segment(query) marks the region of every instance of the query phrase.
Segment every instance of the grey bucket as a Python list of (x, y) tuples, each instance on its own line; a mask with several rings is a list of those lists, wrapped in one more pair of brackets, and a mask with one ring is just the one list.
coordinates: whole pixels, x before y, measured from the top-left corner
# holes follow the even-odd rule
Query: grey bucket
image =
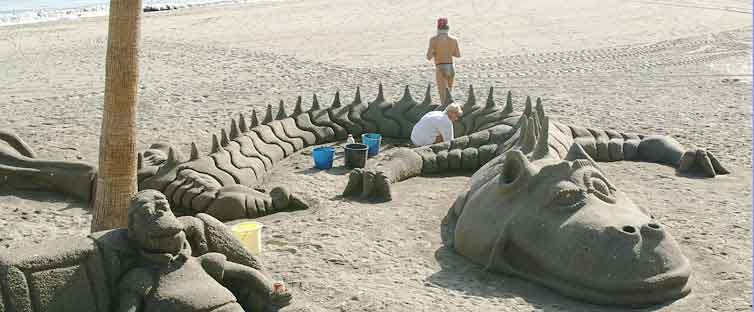
[(344, 148), (345, 150), (345, 167), (349, 169), (358, 168), (364, 168), (366, 164), (368, 148), (368, 146), (364, 144), (356, 143), (347, 144)]

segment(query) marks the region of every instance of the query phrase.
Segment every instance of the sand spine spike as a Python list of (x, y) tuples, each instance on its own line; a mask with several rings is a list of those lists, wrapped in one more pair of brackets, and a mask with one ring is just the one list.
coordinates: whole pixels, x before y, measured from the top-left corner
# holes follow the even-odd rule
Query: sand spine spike
[(522, 115), (517, 124), (517, 127), (518, 137), (514, 144), (513, 143), (514, 148), (519, 150), (523, 152), (525, 154), (523, 150), (524, 140), (525, 140), (528, 133), (528, 122), (529, 122), (526, 116)]
[(469, 85), (468, 97), (463, 109), (470, 112), (472, 108), (476, 105), (476, 100), (473, 85)]
[(425, 92), (425, 96), (423, 101), (422, 101), (421, 105), (426, 106), (432, 105), (431, 104), (431, 84), (428, 84)]
[(533, 125), (534, 137), (537, 138), (540, 136), (541, 125), (542, 121), (539, 114), (534, 110), (532, 110), (531, 115), (528, 117), (532, 119)]
[(248, 126), (247, 126), (245, 117), (242, 112), (241, 114), (240, 112), (239, 119), (239, 128), (242, 133), (248, 132)]
[(503, 110), (503, 113), (507, 115), (513, 112), (512, 96), (512, 92), (509, 90), (507, 93), (505, 106)]
[(536, 100), (535, 110), (540, 121), (543, 121), (545, 117), (545, 116), (544, 110), (541, 98), (538, 97)]
[(265, 125), (272, 121), (273, 121), (272, 110), (272, 105), (268, 103), (266, 113), (265, 112), (265, 117), (262, 122), (262, 125)]
[(524, 112), (523, 114), (528, 117), (529, 116), (531, 116), (532, 112), (532, 104), (530, 96), (527, 96), (526, 99)]
[(230, 140), (229, 139), (226, 131), (224, 130), (226, 129), (221, 129), (221, 133), (220, 142), (221, 147), (224, 147), (228, 145)]
[(196, 146), (195, 142), (192, 142), (191, 145), (190, 156), (190, 160), (194, 160), (199, 159), (199, 153), (197, 145)]
[(212, 142), (211, 153), (214, 153), (219, 151), (220, 150), (220, 146), (217, 135), (213, 134), (212, 137)]
[(490, 87), (489, 90), (487, 99), (485, 104), (485, 108), (487, 109), (491, 109), (495, 107), (494, 96), (494, 87)]
[(230, 131), (229, 136), (231, 140), (236, 138), (240, 135), (241, 131), (237, 124), (235, 119), (232, 119), (231, 122)]
[(252, 110), (251, 123), (251, 128), (253, 128), (259, 125), (259, 121), (257, 115), (256, 109), (254, 109)]
[(316, 93), (313, 93), (312, 104), (312, 105), (309, 111), (317, 110), (321, 110)]
[(383, 86), (381, 82), (380, 81), (378, 88), (378, 93), (376, 98), (374, 102), (379, 103), (383, 102), (386, 100), (384, 99)]
[(406, 85), (404, 89), (404, 92), (402, 97), (400, 100), (400, 102), (407, 101), (409, 101), (413, 102), (413, 99), (410, 93), (410, 89), (408, 85)]
[(166, 163), (166, 167), (171, 168), (169, 167), (173, 167), (179, 164), (180, 163), (177, 159), (176, 153), (174, 149), (172, 148), (170, 148), (168, 152), (167, 160)]
[(535, 123), (533, 118), (527, 118), (525, 124), (522, 126), (524, 131), (521, 133), (521, 137), (519, 139), (519, 146), (521, 151), (525, 154), (529, 154), (534, 148), (536, 144)]
[(541, 122), (541, 126), (537, 140), (533, 155), (533, 159), (540, 159), (545, 157), (549, 152), (549, 117), (544, 117)]
[(281, 120), (287, 118), (288, 116), (285, 110), (285, 106), (283, 100), (280, 100), (278, 110), (277, 116), (274, 118), (277, 120)]
[(331, 105), (331, 108), (340, 108), (342, 105), (340, 99), (339, 91), (336, 91), (333, 101)]
[(357, 86), (355, 94), (353, 103), (355, 104), (359, 104), (363, 102), (362, 101), (360, 91), (360, 86)]
[(298, 96), (296, 102), (293, 113), (293, 116), (297, 116), (303, 113), (302, 104), (302, 97), (300, 96)]

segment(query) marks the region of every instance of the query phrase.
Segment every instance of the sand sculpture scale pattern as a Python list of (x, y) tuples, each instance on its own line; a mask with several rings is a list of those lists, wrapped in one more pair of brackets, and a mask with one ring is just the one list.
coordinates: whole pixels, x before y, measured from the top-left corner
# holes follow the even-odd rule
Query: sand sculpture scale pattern
[[(363, 102), (358, 87), (354, 100), (345, 106), (337, 92), (330, 107), (323, 109), (315, 93), (310, 109), (303, 110), (301, 96), (297, 100), (293, 113), (289, 116), (281, 100), (275, 117), (270, 104), (261, 122), (254, 110), (249, 123), (242, 113), (238, 120), (231, 121), (229, 130), (221, 130), (220, 137), (214, 136), (210, 155), (200, 157), (195, 144), (192, 144), (191, 157), (185, 161), (175, 148), (167, 144), (155, 144), (142, 156), (139, 183), (140, 189), (155, 189), (164, 192), (177, 210), (187, 214), (204, 212), (223, 220), (261, 216), (276, 211), (303, 208), (304, 204), (285, 190), (274, 189), (272, 198), (253, 189), (277, 162), (306, 147), (345, 139), (349, 133), (357, 137), (366, 132), (375, 132), (387, 137), (408, 139), (415, 123), (427, 112), (446, 106), (431, 104), (428, 85), (423, 102), (416, 102), (406, 86), (402, 97), (396, 102), (386, 101), (381, 83), (375, 100), (368, 103)], [(514, 113), (510, 91), (503, 106), (496, 105), (491, 87), (485, 103), (478, 103), (472, 85), (464, 106), (465, 115), (454, 127), (456, 139), (451, 142), (408, 150), (399, 150), (387, 161), (375, 170), (355, 170), (344, 195), (359, 193), (363, 196), (390, 200), (389, 185), (416, 175), (458, 169), (475, 170), (497, 156), (505, 152), (526, 133), (536, 134), (539, 128), (525, 122), (535, 113), (544, 118), (541, 99), (536, 100), (537, 111), (532, 110), (532, 99), (527, 97), (523, 114)], [(644, 136), (567, 126), (554, 123), (553, 131), (559, 130), (550, 143), (563, 157), (573, 143), (579, 144), (598, 161), (643, 160), (678, 165), (684, 153), (680, 145), (666, 137), (653, 139), (644, 144), (644, 154), (640, 152)], [(703, 152), (707, 160), (701, 161), (704, 172), (710, 175), (725, 171), (711, 154)], [(690, 157), (688, 167), (695, 164), (694, 157)], [(290, 206), (291, 197), (299, 204)], [(667, 144), (671, 146), (667, 151), (662, 149)]]
[[(490, 270), (511, 274), (551, 288), (563, 294), (593, 303), (644, 306), (677, 299), (689, 293), (690, 264), (675, 241), (646, 209), (636, 206), (608, 180), (595, 161), (629, 160), (664, 163), (678, 168), (680, 172), (701, 172), (710, 177), (728, 172), (712, 154), (702, 149), (685, 149), (669, 136), (639, 135), (564, 125), (550, 120), (546, 115), (541, 100), (527, 97), (523, 113), (514, 113), (510, 92), (503, 107), (495, 104), (491, 88), (486, 103), (477, 103), (475, 91), (470, 87), (462, 119), (455, 123), (456, 140), (415, 148), (399, 148), (390, 152), (376, 167), (352, 170), (343, 195), (390, 201), (392, 184), (422, 174), (460, 170), (476, 171), (469, 184), (449, 210), (441, 225), (443, 243), (460, 254)], [(287, 117), (282, 102), (275, 119), (270, 106), (261, 123), (253, 113), (250, 129), (245, 129), (245, 119), (231, 123), (230, 137), (222, 130), (219, 142), (215, 137), (211, 157), (215, 162), (203, 162), (194, 148), (189, 162), (175, 161), (175, 150), (168, 149), (168, 161), (140, 186), (162, 189), (169, 195), (179, 185), (191, 184), (177, 172), (224, 172), (228, 177), (211, 175), (216, 186), (203, 188), (209, 206), (208, 213), (229, 216), (230, 208), (248, 212), (260, 194), (252, 190), (240, 191), (241, 160), (266, 159), (272, 164), (306, 146), (341, 140), (349, 133), (377, 132), (387, 137), (408, 138), (413, 126), (426, 112), (444, 107), (429, 103), (429, 87), (423, 103), (417, 103), (406, 89), (402, 98), (394, 103), (386, 101), (381, 86), (376, 99), (368, 104), (362, 103), (358, 89), (354, 102), (343, 106), (337, 93), (330, 108), (322, 109), (315, 95), (311, 109), (303, 111), (299, 97), (292, 115)], [(256, 161), (256, 174), (268, 169), (262, 161)], [(222, 165), (218, 155), (226, 155), (226, 164), (236, 164), (234, 168)], [(156, 178), (166, 182), (152, 185), (145, 182)], [(219, 168), (201, 168), (200, 164), (215, 165)], [(197, 211), (203, 211), (203, 206), (190, 206)]]
[[(172, 145), (163, 143), (155, 144), (139, 155), (139, 189), (154, 189), (164, 192), (177, 213), (188, 215), (207, 213), (221, 220), (257, 217), (279, 211), (305, 209), (308, 205), (284, 188), (275, 188), (268, 194), (254, 189), (277, 162), (306, 147), (345, 139), (349, 133), (358, 138), (362, 133), (375, 132), (387, 137), (408, 139), (414, 124), (428, 111), (444, 109), (445, 105), (431, 104), (428, 85), (422, 102), (416, 102), (407, 86), (402, 97), (396, 102), (386, 100), (381, 83), (376, 99), (368, 103), (363, 101), (358, 87), (353, 102), (344, 105), (337, 91), (330, 107), (322, 108), (315, 93), (310, 109), (304, 110), (300, 96), (290, 116), (281, 101), (274, 117), (271, 104), (260, 121), (255, 110), (249, 120), (242, 114), (230, 123), (230, 128), (212, 136), (212, 149), (208, 155), (201, 155), (193, 142), (189, 157), (185, 157)], [(390, 200), (389, 185), (416, 175), (453, 170), (475, 170), (507, 151), (529, 131), (539, 132), (527, 129), (526, 119), (537, 114), (544, 115), (540, 98), (536, 100), (536, 112), (532, 107), (532, 99), (527, 96), (523, 113), (514, 112), (510, 91), (503, 106), (496, 104), (491, 87), (484, 103), (478, 102), (472, 85), (464, 106), (465, 115), (454, 125), (456, 139), (450, 142), (412, 149), (399, 149), (375, 169), (353, 171), (344, 194)], [(615, 131), (568, 126), (553, 122), (552, 146), (562, 157), (574, 142), (581, 146), (597, 161), (638, 160), (667, 163), (685, 171), (701, 168), (708, 176), (727, 172), (712, 155), (703, 151), (686, 151), (675, 141), (666, 137), (661, 138), (619, 133)], [(73, 194), (85, 198), (89, 198), (95, 173), (93, 166), (84, 163), (36, 160), (21, 139), (7, 133), (2, 139), (6, 144), (0, 159), (6, 166), (4, 173), (13, 184), (39, 187)], [(43, 171), (56, 174), (39, 174)]]
[[(427, 112), (445, 107), (430, 103), (428, 86), (423, 103), (416, 102), (406, 86), (403, 96), (396, 102), (386, 101), (381, 84), (376, 99), (368, 103), (363, 102), (358, 87), (353, 102), (344, 106), (340, 99), (340, 94), (336, 93), (330, 108), (322, 108), (315, 94), (310, 109), (305, 111), (302, 106), (302, 98), (298, 98), (293, 113), (289, 116), (282, 101), (274, 118), (270, 104), (261, 122), (254, 110), (248, 123), (242, 113), (237, 121), (232, 119), (229, 131), (221, 130), (219, 138), (214, 134), (211, 154), (200, 157), (196, 145), (192, 143), (191, 156), (186, 161), (176, 149), (168, 144), (154, 144), (140, 158), (139, 189), (156, 189), (165, 193), (176, 210), (189, 214), (205, 212), (222, 220), (255, 217), (289, 208), (250, 188), (261, 182), (266, 173), (279, 161), (308, 146), (343, 140), (350, 134), (359, 137), (362, 133), (375, 132), (387, 137), (408, 139), (415, 123)], [(479, 106), (472, 86), (465, 107), (467, 113), (454, 129), (458, 138), (443, 152), (443, 145), (433, 146), (440, 160), (436, 165), (427, 166), (424, 171), (431, 172), (447, 169), (476, 169), (497, 155), (500, 150), (499, 145), (513, 133), (521, 115), (513, 112), (510, 92), (504, 108), (495, 104), (492, 88), (485, 104)], [(527, 108), (531, 111), (531, 99), (527, 99)]]
[[(349, 133), (356, 136), (366, 132), (379, 132), (392, 137), (408, 137), (414, 123), (425, 113), (438, 107), (426, 102), (422, 104), (415, 102), (406, 89), (406, 95), (394, 106), (383, 98), (381, 85), (380, 92), (376, 100), (368, 104), (362, 101), (358, 88), (354, 101), (346, 106), (341, 103), (339, 92), (335, 95), (332, 105), (326, 109), (321, 107), (315, 94), (310, 109), (303, 111), (301, 97), (297, 101), (293, 113), (289, 116), (282, 101), (274, 118), (270, 104), (261, 122), (254, 110), (249, 121), (241, 114), (238, 120), (232, 120), (229, 131), (222, 129), (219, 136), (213, 135), (212, 150), (209, 155), (200, 156), (195, 144), (192, 145), (190, 158), (186, 159), (170, 144), (154, 144), (139, 156), (139, 189), (155, 189), (164, 192), (176, 210), (189, 214), (205, 212), (222, 220), (261, 216), (272, 212), (293, 208), (288, 202), (298, 200), (281, 189), (274, 189), (269, 196), (251, 188), (261, 182), (268, 171), (279, 161), (306, 147), (345, 139)], [(299, 202), (298, 209), (306, 205)], [(275, 200), (284, 196), (286, 200)]]
[[(232, 120), (228, 131), (222, 129), (219, 136), (213, 135), (212, 149), (209, 155), (200, 156), (195, 144), (192, 145), (190, 158), (186, 159), (170, 144), (154, 144), (139, 156), (139, 189), (155, 189), (164, 192), (177, 211), (188, 214), (205, 212), (222, 220), (261, 216), (276, 211), (305, 207), (302, 202), (282, 189), (274, 189), (269, 196), (251, 188), (261, 182), (268, 171), (279, 161), (308, 146), (343, 140), (350, 134), (356, 136), (368, 132), (378, 132), (389, 137), (408, 138), (413, 126), (425, 113), (439, 107), (429, 103), (429, 86), (423, 103), (414, 101), (407, 87), (403, 97), (395, 104), (385, 100), (381, 84), (377, 99), (369, 103), (362, 102), (358, 87), (353, 102), (347, 105), (341, 104), (339, 92), (335, 94), (332, 105), (328, 108), (322, 108), (315, 94), (313, 98), (311, 108), (305, 111), (300, 96), (290, 117), (281, 100), (275, 117), (270, 104), (262, 120), (254, 110), (249, 121), (241, 113), (238, 121)], [(489, 127), (495, 123), (491, 118), (481, 127)], [(290, 201), (297, 201), (298, 205), (291, 206)]]
[[(352, 171), (343, 195), (390, 201), (392, 184), (418, 175), (459, 170), (475, 171), (466, 190), (460, 194), (442, 222), (441, 231), (444, 245), (491, 270), (503, 272), (531, 280), (570, 296), (596, 303), (642, 306), (676, 299), (689, 293), (690, 265), (673, 239), (646, 209), (636, 206), (608, 180), (595, 161), (629, 160), (664, 163), (677, 168), (680, 173), (695, 172), (711, 177), (728, 172), (712, 154), (700, 148), (685, 149), (671, 137), (621, 133), (616, 131), (576, 127), (549, 120), (540, 99), (526, 98), (523, 113), (515, 113), (510, 91), (503, 106), (497, 105), (491, 88), (484, 103), (478, 102), (471, 86), (462, 118), (454, 124), (456, 138), (448, 142), (413, 148), (398, 148), (387, 152), (383, 160), (375, 166)], [(290, 116), (281, 102), (274, 117), (271, 104), (262, 119), (253, 111), (249, 121), (243, 115), (213, 138), (212, 151), (202, 156), (193, 143), (189, 157), (184, 157), (170, 144), (155, 144), (139, 155), (139, 188), (162, 191), (176, 212), (189, 215), (205, 213), (221, 220), (257, 217), (279, 211), (306, 209), (307, 203), (284, 188), (276, 188), (267, 193), (255, 189), (276, 163), (306, 147), (345, 139), (349, 133), (358, 137), (361, 133), (376, 132), (388, 137), (408, 139), (415, 123), (428, 111), (443, 109), (446, 105), (431, 104), (428, 86), (423, 103), (415, 102), (407, 86), (402, 97), (396, 102), (386, 101), (381, 84), (376, 99), (368, 103), (362, 102), (358, 87), (353, 102), (343, 105), (337, 92), (330, 107), (322, 108), (315, 94), (310, 108), (304, 111), (300, 96)], [(89, 198), (95, 174), (94, 167), (85, 163), (37, 160), (28, 145), (15, 135), (0, 132), (0, 170), (5, 180), (14, 185), (59, 191)]]

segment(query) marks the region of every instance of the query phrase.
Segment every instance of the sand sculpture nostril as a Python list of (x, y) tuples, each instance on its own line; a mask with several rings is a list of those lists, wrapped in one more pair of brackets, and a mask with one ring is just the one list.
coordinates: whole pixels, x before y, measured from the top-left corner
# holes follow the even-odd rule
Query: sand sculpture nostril
[(643, 225), (641, 229), (641, 233), (643, 237), (647, 238), (660, 239), (664, 239), (665, 237), (665, 232), (661, 225), (660, 225), (656, 223), (648, 223), (644, 225)]
[(622, 226), (622, 231), (631, 234), (636, 233), (636, 231), (635, 227), (631, 226), (624, 226), (623, 228)]

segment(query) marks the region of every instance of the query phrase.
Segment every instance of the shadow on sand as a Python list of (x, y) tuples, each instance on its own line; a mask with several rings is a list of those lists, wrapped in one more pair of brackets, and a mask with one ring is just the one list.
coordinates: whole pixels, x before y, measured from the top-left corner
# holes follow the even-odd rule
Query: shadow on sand
[(533, 308), (544, 311), (568, 311), (579, 312), (592, 311), (596, 312), (609, 311), (655, 311), (668, 305), (659, 305), (642, 308), (631, 308), (612, 306), (603, 306), (586, 303), (563, 296), (545, 287), (528, 281), (504, 274), (485, 271), (482, 267), (471, 262), (443, 245), (435, 253), (435, 258), (441, 266), (441, 270), (427, 277), (426, 281), (434, 286), (457, 291), (466, 296), (489, 298), (511, 299), (520, 298), (516, 301), (524, 301)]

